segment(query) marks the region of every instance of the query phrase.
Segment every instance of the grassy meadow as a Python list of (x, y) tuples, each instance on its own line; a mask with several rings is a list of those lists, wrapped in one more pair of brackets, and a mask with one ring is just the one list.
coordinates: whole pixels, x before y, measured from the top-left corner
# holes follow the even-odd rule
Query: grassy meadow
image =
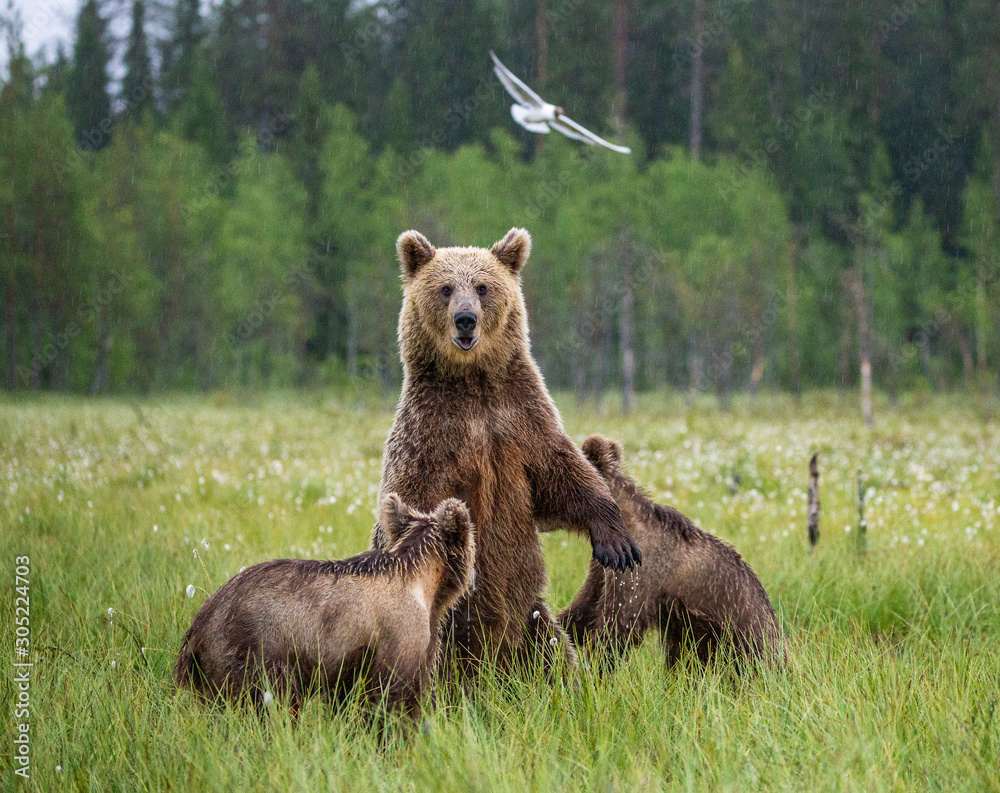
[[(613, 675), (599, 679), (583, 667), (577, 683), (536, 678), (490, 679), (468, 692), (445, 687), (421, 730), (370, 730), (354, 708), (336, 715), (318, 700), (309, 701), (297, 725), (277, 706), (262, 720), (238, 708), (212, 712), (174, 688), (170, 673), (183, 633), (205, 598), (242, 567), (273, 557), (343, 558), (366, 548), (373, 517), (381, 451), (392, 417), (392, 403), (362, 394), (301, 393), (263, 396), (220, 395), (146, 400), (17, 399), (0, 402), (0, 570), (3, 703), (13, 702), (15, 557), (30, 556), (30, 781), (17, 781), (12, 772), (13, 710), (5, 705), (0, 789), (163, 791), (293, 790), (298, 791), (799, 790), (1000, 790), (1000, 429), (982, 402), (960, 395), (879, 404), (874, 429), (862, 425), (855, 402), (825, 392), (792, 398), (766, 395), (721, 414), (710, 399), (692, 406), (676, 395), (645, 394), (633, 415), (622, 418), (616, 404), (576, 406), (572, 398), (558, 398), (568, 431), (578, 441), (598, 431), (624, 442), (628, 470), (660, 500), (671, 503), (735, 546), (762, 578), (789, 638), (790, 668), (735, 683), (725, 669), (685, 664), (666, 672), (654, 636)], [(551, 575), (548, 596), (555, 609), (567, 605), (584, 577), (590, 550), (585, 538), (559, 533), (542, 536)], [(820, 452), (822, 511), (820, 546), (811, 553), (806, 538), (807, 463), (812, 451)], [(856, 552), (858, 468), (867, 479), (868, 554)]]

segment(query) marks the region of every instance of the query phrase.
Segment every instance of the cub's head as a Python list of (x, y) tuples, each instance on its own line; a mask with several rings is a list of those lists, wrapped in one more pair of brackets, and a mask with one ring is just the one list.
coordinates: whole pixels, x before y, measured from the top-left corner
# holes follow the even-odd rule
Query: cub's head
[(475, 557), (474, 525), (465, 503), (453, 498), (444, 500), (429, 514), (420, 512), (409, 507), (394, 493), (389, 493), (383, 498), (380, 509), (380, 521), (387, 533), (389, 550), (398, 552), (408, 548), (422, 556), (427, 553), (435, 554), (444, 564), (444, 574), (439, 589), (439, 597), (448, 600), (448, 607), (473, 584)]
[(582, 446), (582, 450), (585, 456), (606, 480), (619, 472), (622, 456), (622, 448), (618, 442), (596, 434), (587, 438)]
[(459, 367), (470, 366), (509, 356), (521, 345), (526, 343), (527, 329), (519, 274), (531, 251), (531, 237), (525, 229), (514, 228), (489, 249), (470, 247), (452, 247), (437, 249), (419, 232), (413, 230), (402, 233), (396, 241), (404, 286), (404, 300), (400, 323), (400, 345), (404, 360), (429, 356)]

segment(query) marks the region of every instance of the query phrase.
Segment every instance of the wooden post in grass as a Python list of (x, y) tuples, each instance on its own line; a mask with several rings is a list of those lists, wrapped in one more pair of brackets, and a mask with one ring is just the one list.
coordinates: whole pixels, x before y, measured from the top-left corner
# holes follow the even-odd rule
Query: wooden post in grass
[(858, 468), (857, 475), (858, 496), (859, 510), (859, 522), (857, 536), (857, 544), (859, 552), (863, 553), (867, 551), (867, 522), (865, 514), (866, 483), (861, 470)]
[(807, 522), (810, 547), (814, 547), (818, 544), (819, 536), (819, 521), (820, 509), (818, 453), (812, 456), (809, 465), (810, 483), (808, 493), (808, 503)]

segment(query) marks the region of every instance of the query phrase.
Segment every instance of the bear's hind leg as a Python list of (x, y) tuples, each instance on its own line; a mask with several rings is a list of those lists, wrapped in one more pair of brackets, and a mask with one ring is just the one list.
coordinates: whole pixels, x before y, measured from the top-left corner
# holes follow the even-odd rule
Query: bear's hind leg
[(575, 672), (578, 665), (578, 659), (574, 645), (565, 629), (556, 621), (547, 603), (540, 597), (534, 601), (526, 626), (526, 653), (529, 659), (533, 656), (541, 660), (545, 672), (551, 676), (560, 665)]
[(558, 617), (559, 624), (568, 631), (574, 642), (580, 646), (585, 645), (588, 638), (597, 632), (603, 624), (603, 604), (605, 599), (606, 581), (605, 569), (598, 562), (591, 560), (587, 577), (570, 606), (563, 610)]

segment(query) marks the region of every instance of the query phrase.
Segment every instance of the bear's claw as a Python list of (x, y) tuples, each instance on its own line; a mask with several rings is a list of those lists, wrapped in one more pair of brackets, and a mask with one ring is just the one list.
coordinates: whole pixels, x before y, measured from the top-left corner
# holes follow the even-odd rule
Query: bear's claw
[(628, 539), (625, 543), (594, 545), (593, 556), (596, 561), (604, 567), (620, 572), (642, 564), (642, 555), (640, 550), (632, 540)]

